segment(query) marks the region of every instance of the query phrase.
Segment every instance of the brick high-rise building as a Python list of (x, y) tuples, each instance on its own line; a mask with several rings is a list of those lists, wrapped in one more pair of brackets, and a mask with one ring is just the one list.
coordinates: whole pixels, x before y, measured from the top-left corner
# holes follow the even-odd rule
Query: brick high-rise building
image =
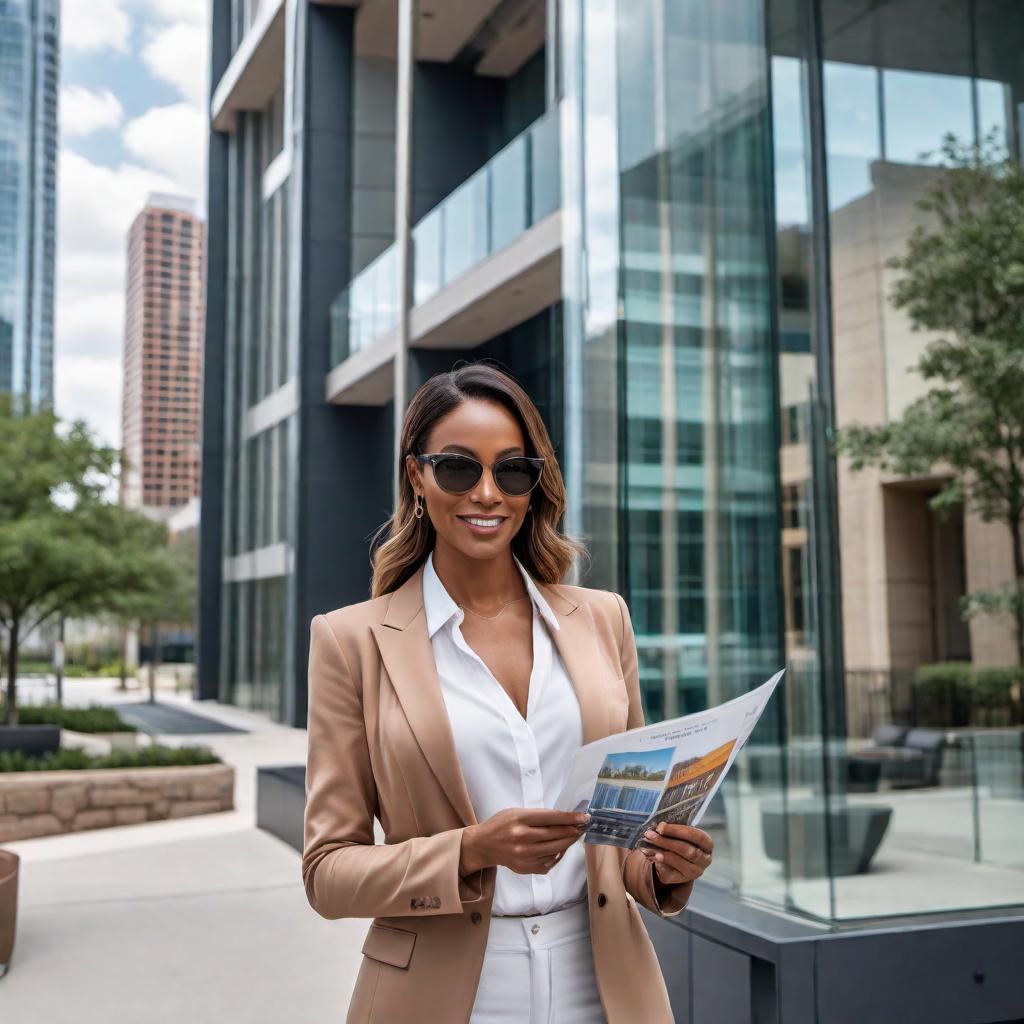
[(204, 225), (192, 200), (183, 197), (153, 194), (130, 228), (127, 249), (127, 289), (122, 412), (122, 444), (128, 465), (122, 481), (121, 502), (132, 507), (168, 509), (185, 504), (199, 493), (199, 428), (204, 309), (203, 291)]

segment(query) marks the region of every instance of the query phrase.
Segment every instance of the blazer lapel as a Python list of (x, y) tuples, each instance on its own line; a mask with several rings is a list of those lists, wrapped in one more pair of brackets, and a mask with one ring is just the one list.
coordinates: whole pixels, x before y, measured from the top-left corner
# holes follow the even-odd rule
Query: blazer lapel
[(427, 631), (422, 598), (423, 565), (393, 593), (382, 622), (371, 624), (387, 673), (422, 753), (462, 822), (467, 825), (476, 823), (473, 807), (458, 760), (449, 718), (438, 679), (432, 646)]
[[(391, 595), (383, 621), (371, 625), (386, 671), (422, 753), (462, 822), (468, 826), (477, 822), (457, 756), (450, 721), (444, 701), (427, 630), (422, 595), (423, 565)], [(554, 612), (561, 628), (549, 631), (573, 685), (581, 711), (584, 744), (608, 735), (610, 723), (608, 695), (620, 678), (604, 654), (590, 607), (573, 601), (558, 586), (536, 582)]]
[(584, 744), (609, 735), (610, 729), (609, 707), (606, 695), (612, 691), (619, 677), (604, 656), (591, 610), (588, 605), (575, 603), (558, 587), (537, 582), (537, 585), (555, 613), (561, 628), (550, 632), (576, 693), (581, 712)]

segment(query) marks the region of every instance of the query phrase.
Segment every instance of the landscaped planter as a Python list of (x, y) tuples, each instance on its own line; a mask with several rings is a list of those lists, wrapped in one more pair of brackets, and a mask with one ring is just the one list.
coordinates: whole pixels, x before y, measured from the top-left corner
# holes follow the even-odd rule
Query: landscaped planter
[(0, 751), (21, 751), (28, 756), (35, 757), (59, 750), (61, 729), (58, 725), (33, 724), (12, 726), (0, 725)]
[(79, 769), (73, 770), (12, 772), (0, 774), (0, 842), (99, 828), (224, 811), (233, 809), (234, 771), (232, 766), (219, 763), (187, 766)]

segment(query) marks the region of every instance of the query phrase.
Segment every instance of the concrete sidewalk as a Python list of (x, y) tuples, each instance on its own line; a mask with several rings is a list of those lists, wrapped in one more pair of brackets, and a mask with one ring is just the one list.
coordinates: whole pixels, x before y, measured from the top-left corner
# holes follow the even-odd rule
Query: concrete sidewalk
[[(236, 809), (230, 812), (6, 843), (22, 860), (17, 941), (8, 975), (0, 980), (0, 1022), (8, 1024), (150, 1024), (276, 1024), (342, 1020), (361, 957), (360, 950), (368, 921), (324, 921), (308, 906), (302, 886), (299, 853), (254, 826), (256, 766), (304, 762), (307, 734), (236, 708), (160, 692), (159, 700), (249, 730), (245, 733), (159, 738), (161, 743), (205, 743), (236, 768)], [(133, 699), (109, 680), (71, 680), (66, 683), (66, 704), (123, 703)]]

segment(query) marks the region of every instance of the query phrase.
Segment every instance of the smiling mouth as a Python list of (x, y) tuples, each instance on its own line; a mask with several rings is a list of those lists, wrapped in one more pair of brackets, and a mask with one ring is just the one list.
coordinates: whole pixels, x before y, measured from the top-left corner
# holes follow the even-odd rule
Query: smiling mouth
[(473, 531), (479, 533), (492, 533), (498, 531), (507, 517), (501, 516), (456, 516), (462, 521)]

